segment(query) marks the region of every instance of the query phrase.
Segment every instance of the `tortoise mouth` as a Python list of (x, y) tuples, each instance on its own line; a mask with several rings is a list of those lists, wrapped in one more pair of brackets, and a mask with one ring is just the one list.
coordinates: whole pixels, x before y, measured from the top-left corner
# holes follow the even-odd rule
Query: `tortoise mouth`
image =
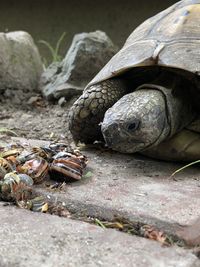
[(136, 139), (127, 139), (124, 141), (122, 141), (120, 137), (118, 139), (116, 135), (112, 136), (104, 136), (104, 138), (106, 145), (110, 148), (111, 148), (116, 151), (124, 153), (134, 153), (139, 151), (140, 150), (144, 149), (146, 145), (142, 140)]

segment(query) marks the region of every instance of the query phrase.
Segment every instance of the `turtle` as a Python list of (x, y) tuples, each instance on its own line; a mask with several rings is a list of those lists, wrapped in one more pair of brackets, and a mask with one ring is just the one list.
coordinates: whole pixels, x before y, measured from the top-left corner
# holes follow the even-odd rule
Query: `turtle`
[(69, 127), (75, 142), (92, 143), (96, 140), (104, 140), (109, 147), (122, 153), (133, 153), (138, 152), (161, 159), (190, 161), (200, 158), (200, 122), (199, 118), (200, 110), (200, 6), (200, 0), (182, 0), (147, 20), (137, 27), (130, 35), (121, 49), (100, 71), (85, 88), (82, 94), (73, 105), (69, 112)]

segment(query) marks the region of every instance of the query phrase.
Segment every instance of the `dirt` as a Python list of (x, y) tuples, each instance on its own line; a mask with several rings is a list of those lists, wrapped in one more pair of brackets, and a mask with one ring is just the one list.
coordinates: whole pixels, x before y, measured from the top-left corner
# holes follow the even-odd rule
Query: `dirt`
[(57, 101), (56, 103), (49, 102), (43, 98), (40, 94), (32, 94), (23, 92), (23, 96), (19, 95), (20, 92), (15, 92), (15, 94), (12, 98), (2, 95), (0, 101), (0, 129), (4, 127), (14, 132), (18, 136), (33, 139), (50, 140), (54, 141), (55, 140), (64, 141), (72, 145), (72, 139), (68, 130), (68, 126), (67, 118), (69, 109), (75, 100), (76, 99), (72, 99), (64, 104), (61, 108)]

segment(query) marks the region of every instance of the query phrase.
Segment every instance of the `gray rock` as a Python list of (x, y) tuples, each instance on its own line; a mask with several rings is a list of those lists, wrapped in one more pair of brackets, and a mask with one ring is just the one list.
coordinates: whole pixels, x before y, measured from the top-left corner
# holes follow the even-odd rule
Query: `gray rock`
[(38, 89), (38, 85), (39, 79), (43, 70), (43, 65), (37, 48), (32, 38), (28, 33), (21, 31), (15, 31), (17, 32), (0, 33), (0, 90), (13, 89), (25, 89), (30, 91)]
[(101, 31), (96, 31), (96, 32), (76, 34), (72, 42), (71, 46), (66, 55), (64, 59), (61, 63), (54, 63), (49, 66), (46, 71), (42, 74), (40, 83), (40, 87), (44, 95), (49, 99), (55, 98), (58, 99), (62, 97), (69, 98), (74, 95), (81, 94), (82, 90), (87, 84), (96, 74), (108, 61), (112, 56), (116, 53), (117, 49), (113, 44), (109, 37), (105, 33)]

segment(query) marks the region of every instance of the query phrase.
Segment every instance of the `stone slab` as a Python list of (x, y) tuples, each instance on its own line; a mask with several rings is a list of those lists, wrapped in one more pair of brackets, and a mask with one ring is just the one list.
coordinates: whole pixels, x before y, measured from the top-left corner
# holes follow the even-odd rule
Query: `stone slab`
[[(177, 169), (185, 164), (180, 164), (154, 160), (149, 158), (138, 155), (128, 155), (92, 148), (88, 148), (81, 151), (88, 156), (89, 162), (84, 174), (90, 172), (91, 177), (84, 177), (79, 182), (67, 183), (63, 190), (58, 192), (50, 190), (43, 184), (36, 187), (39, 192), (50, 197), (51, 201), (58, 201), (63, 203), (70, 211), (78, 213), (84, 216), (91, 216), (111, 220), (117, 216), (122, 216), (132, 220), (155, 225), (172, 234), (181, 229), (179, 225), (190, 225), (200, 217), (200, 188), (199, 165), (187, 169), (175, 176), (175, 179), (169, 176)], [(44, 141), (40, 144), (39, 140), (27, 140), (31, 145), (44, 145)], [(25, 141), (25, 139), (13, 138), (14, 141)]]
[(50, 267), (56, 266), (60, 267), (97, 266), (104, 266), (149, 267), (195, 267), (200, 266), (200, 260), (193, 254), (190, 251), (175, 247), (163, 247), (157, 242), (142, 238), (125, 234), (111, 229), (103, 229), (97, 226), (52, 215), (39, 213), (34, 213), (11, 206), (5, 206), (0, 202), (0, 215), (1, 221), (0, 234), (1, 238), (0, 255), (0, 267), (23, 267), (27, 266), (32, 267)]
[(45, 187), (41, 190), (44, 194), (48, 194), (63, 202), (73, 210), (79, 211), (87, 209), (90, 216), (95, 216), (99, 214), (99, 216), (108, 217), (118, 214), (125, 214), (133, 220), (137, 220), (150, 223), (162, 222), (170, 225), (183, 224), (189, 224), (200, 217), (200, 190), (199, 167), (189, 168), (177, 175), (174, 179), (169, 176), (177, 169), (184, 165), (179, 164), (157, 161), (140, 156), (126, 155), (96, 150), (83, 151), (89, 158), (89, 162), (85, 173), (90, 172), (91, 178), (83, 178), (80, 182), (70, 183), (67, 184), (64, 191), (57, 193), (48, 192)]

